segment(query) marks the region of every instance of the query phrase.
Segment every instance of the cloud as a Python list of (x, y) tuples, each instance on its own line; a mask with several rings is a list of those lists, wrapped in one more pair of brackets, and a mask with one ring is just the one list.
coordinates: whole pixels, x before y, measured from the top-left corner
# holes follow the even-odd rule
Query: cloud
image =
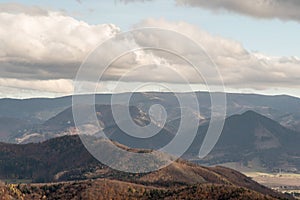
[[(0, 33), (0, 64), (1, 84), (7, 88), (11, 87), (23, 89), (31, 89), (39, 91), (63, 93), (70, 93), (70, 87), (65, 80), (73, 80), (79, 67), (86, 57), (97, 45), (120, 32), (120, 30), (116, 25), (110, 24), (91, 25), (75, 19), (60, 12), (48, 11), (41, 8), (23, 6), (19, 4), (0, 4), (0, 26), (5, 28)], [(133, 66), (138, 65), (143, 65), (145, 60), (150, 60), (159, 59), (152, 55), (147, 55), (140, 51), (139, 53), (126, 57), (115, 63), (106, 74), (105, 80), (116, 80)], [(134, 40), (121, 42), (105, 52), (108, 55), (101, 55), (108, 58), (112, 51), (117, 51), (125, 46), (137, 46)], [(139, 80), (141, 74), (137, 74), (127, 81), (134, 81)], [(95, 73), (96, 68), (91, 70), (91, 75)], [(66, 83), (66, 91), (62, 86)], [(162, 79), (155, 79), (156, 82)]]
[(41, 15), (45, 16), (48, 15), (49, 12), (48, 11), (37, 6), (28, 6), (16, 3), (0, 3), (0, 13), (4, 12), (7, 13), (21, 13), (33, 16), (37, 16)]
[[(29, 91), (35, 91), (46, 94), (50, 93), (69, 94), (72, 90), (72, 82), (81, 63), (86, 57), (98, 44), (122, 31), (116, 25), (110, 24), (91, 25), (58, 12), (44, 10), (40, 8), (22, 7), (17, 4), (13, 6), (0, 4), (0, 27), (4, 27), (0, 31), (0, 94), (4, 94), (9, 88)], [(203, 46), (219, 67), (222, 76), (226, 85), (233, 88), (239, 88), (266, 89), (276, 87), (294, 88), (300, 85), (300, 59), (296, 57), (275, 57), (247, 51), (240, 42), (229, 39), (212, 35), (196, 26), (183, 22), (172, 22), (161, 19), (147, 19), (134, 26), (137, 27), (159, 27), (169, 29), (183, 33)], [(204, 83), (190, 66), (177, 57), (165, 52), (149, 51), (135, 51), (122, 57), (112, 64), (103, 76), (106, 81), (115, 81), (123, 77), (122, 81), (130, 83), (135, 82), (164, 82), (178, 84), (182, 83), (181, 75), (196, 84)], [(109, 59), (112, 52), (117, 52), (127, 47), (131, 48), (149, 44), (149, 42), (160, 43), (170, 46), (175, 45), (185, 51), (184, 57), (189, 58), (200, 55), (183, 41), (171, 35), (159, 35), (153, 36), (145, 34), (134, 38), (128, 38), (112, 45), (101, 55), (105, 59)], [(215, 76), (206, 77), (214, 83)], [(90, 70), (91, 75), (95, 74), (97, 68)], [(143, 64), (144, 68), (135, 68)]]
[[(235, 0), (174, 0), (178, 6), (184, 6), (199, 7), (215, 11), (225, 11), (232, 12), (253, 17), (258, 18), (269, 19), (276, 18), (284, 20), (300, 21), (300, 0), (253, 0), (249, 1)], [(141, 1), (139, 2), (144, 2), (144, 0), (121, 0), (121, 2), (127, 3)]]
[[(36, 7), (29, 7), (17, 4), (0, 4), (0, 25), (1, 29), (0, 34), (0, 70), (1, 78), (6, 78), (10, 80), (17, 79), (29, 81), (42, 81), (68, 79), (73, 79), (80, 64), (90, 51), (103, 41), (121, 31), (117, 26), (110, 24), (90, 25), (82, 21), (77, 20), (62, 13), (58, 12), (44, 10)], [(39, 84), (47, 85), (47, 82), (40, 82), (37, 84), (32, 84), (32, 89), (40, 90)], [(44, 89), (50, 91), (54, 91), (57, 85), (53, 84), (48, 84), (54, 88), (52, 89), (45, 87)], [(21, 89), (23, 84), (18, 85)]]
[(225, 10), (254, 17), (261, 18), (276, 18), (284, 20), (289, 20), (300, 21), (300, 11), (299, 13), (300, 5), (300, 1), (296, 0), (255, 0), (251, 1), (229, 0), (213, 0), (209, 1), (205, 0), (177, 0), (178, 5), (183, 5), (196, 6), (214, 10)]
[(12, 88), (19, 89), (21, 88), (27, 90), (32, 90), (32, 89), (40, 91), (45, 91), (51, 93), (72, 94), (73, 90), (73, 85), (72, 80), (65, 79), (49, 80), (29, 80), (31, 81), (17, 79), (1, 78), (0, 79), (0, 83), (1, 87)]
[[(194, 40), (203, 46), (209, 55), (219, 68), (220, 71), (226, 85), (227, 86), (235, 88), (249, 88), (263, 90), (274, 87), (297, 87), (300, 83), (300, 58), (296, 57), (274, 57), (262, 54), (263, 53), (255, 53), (247, 51), (242, 44), (236, 41), (221, 37), (212, 35), (207, 32), (202, 30), (196, 26), (183, 22), (171, 22), (161, 19), (160, 20), (148, 19), (137, 25), (137, 27), (152, 27), (152, 26), (164, 28), (180, 32)], [(181, 45), (184, 49), (184, 43), (181, 43), (175, 39), (170, 34), (170, 37), (164, 41), (172, 44), (175, 40), (177, 45)], [(187, 72), (185, 68), (182, 68), (182, 73), (184, 73), (192, 78), (193, 71)], [(186, 49), (186, 56), (193, 55), (193, 49)], [(145, 42), (150, 41), (145, 39)]]
[[(249, 52), (244, 48), (242, 44), (234, 40), (212, 35), (196, 26), (183, 22), (172, 22), (162, 19), (147, 19), (134, 26), (134, 28), (147, 27), (157, 27), (175, 31), (185, 35), (202, 46), (219, 68), (222, 77), (226, 86), (237, 89), (242, 88), (249, 88), (259, 90), (264, 90), (275, 87), (297, 87), (300, 83), (300, 59), (296, 57), (274, 57), (258, 53)], [(185, 84), (186, 80), (192, 84), (205, 84), (205, 80), (217, 85), (220, 83), (216, 78), (216, 74), (208, 74), (209, 70), (205, 67), (211, 62), (205, 58), (202, 62), (203, 66), (199, 66), (201, 72), (206, 72), (204, 79), (197, 72), (192, 66), (178, 57), (164, 51), (150, 51), (140, 50), (129, 53), (115, 61), (107, 70), (104, 74), (104, 80), (110, 81), (137, 82), (151, 82), (181, 84)], [(171, 34), (162, 32), (158, 34), (155, 32), (141, 32), (133, 37), (119, 41), (115, 45), (111, 45), (109, 50), (103, 52), (98, 56), (90, 72), (91, 76), (97, 71), (97, 66), (98, 59), (110, 61), (110, 56), (112, 52), (121, 52), (128, 47), (130, 49), (135, 49), (141, 46), (152, 46), (152, 44), (158, 44), (169, 47), (174, 47), (184, 53), (180, 55), (190, 60), (195, 57), (204, 56), (193, 46), (188, 46), (186, 40), (179, 39), (177, 34)]]

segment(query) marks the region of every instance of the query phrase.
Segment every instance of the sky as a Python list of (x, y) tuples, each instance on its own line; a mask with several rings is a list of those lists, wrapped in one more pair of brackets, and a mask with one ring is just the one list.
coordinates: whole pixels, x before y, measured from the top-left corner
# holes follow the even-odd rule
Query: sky
[[(89, 54), (97, 45), (115, 35), (135, 28), (152, 27), (167, 28), (186, 35), (202, 45), (219, 69), (226, 91), (265, 94), (271, 95), (286, 94), (300, 97), (300, 15), (299, 11), (300, 3), (296, 0), (255, 0), (250, 3), (237, 0), (131, 0), (99, 1), (92, 0), (44, 1), (30, 0), (10, 2), (0, 0), (0, 98), (54, 97), (73, 94), (73, 81), (79, 67)], [(134, 52), (117, 62), (106, 72), (105, 77), (106, 82), (100, 86), (99, 92), (107, 92), (122, 75), (131, 72), (134, 65), (149, 65), (167, 63), (168, 68), (176, 68), (178, 73), (184, 76), (192, 82), (194, 90), (203, 89), (203, 82), (183, 63), (162, 55), (158, 53), (148, 52)], [(132, 83), (153, 83), (178, 84), (180, 89), (181, 81), (169, 78), (170, 72), (163, 66), (154, 70), (150, 65), (129, 75), (119, 92), (126, 91)], [(190, 49), (185, 52), (184, 56), (191, 59), (195, 50), (184, 46), (188, 44), (180, 41), (175, 43), (183, 48)], [(130, 44), (122, 42), (118, 45), (140, 45), (148, 42), (149, 38), (132, 40)], [(172, 46), (176, 40), (170, 36), (169, 41), (164, 41), (164, 45)], [(209, 82), (214, 83), (214, 77), (205, 77)], [(115, 48), (107, 51), (114, 52)]]

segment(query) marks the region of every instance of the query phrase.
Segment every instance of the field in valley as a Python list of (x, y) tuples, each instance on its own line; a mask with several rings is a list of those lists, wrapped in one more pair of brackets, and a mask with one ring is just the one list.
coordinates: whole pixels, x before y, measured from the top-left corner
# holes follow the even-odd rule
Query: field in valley
[(245, 172), (244, 174), (261, 184), (281, 192), (294, 194), (299, 200), (300, 198), (300, 174), (288, 173), (283, 173), (273, 174), (269, 173), (251, 172)]

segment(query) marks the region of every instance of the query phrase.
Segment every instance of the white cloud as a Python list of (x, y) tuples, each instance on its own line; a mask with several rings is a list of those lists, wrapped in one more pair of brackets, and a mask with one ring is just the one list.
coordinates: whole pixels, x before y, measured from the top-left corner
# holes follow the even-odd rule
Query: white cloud
[[(37, 90), (37, 92), (67, 94), (72, 93), (72, 81), (81, 63), (91, 50), (101, 42), (112, 36), (116, 35), (121, 30), (115, 25), (109, 24), (91, 25), (58, 12), (46, 11), (39, 8), (22, 7), (18, 5), (0, 5), (0, 27), (5, 27), (0, 29), (0, 90), (5, 87), (5, 91), (9, 88), (24, 90)], [(275, 57), (249, 52), (239, 42), (210, 34), (193, 25), (183, 22), (171, 22), (164, 20), (147, 19), (135, 26), (138, 27), (159, 27), (174, 30), (185, 34), (202, 45), (219, 67), (226, 85), (235, 88), (267, 89), (271, 87), (289, 87), (294, 88), (300, 85), (300, 59), (296, 57)], [(133, 82), (158, 82), (181, 83), (180, 77), (170, 71), (170, 68), (194, 83), (203, 83), (193, 68), (187, 65), (179, 59), (162, 52), (152, 52), (138, 51), (123, 57), (114, 63), (105, 74), (105, 80), (117, 80), (126, 73), (128, 75), (124, 81)], [(108, 49), (103, 56), (109, 58), (111, 52), (127, 47), (134, 47), (151, 42), (162, 42), (166, 44), (179, 46), (186, 53), (185, 57), (197, 56), (197, 53), (182, 41), (178, 40), (171, 35), (161, 35), (157, 37), (150, 37), (143, 35), (134, 39), (123, 41)], [(137, 65), (149, 65), (145, 68), (133, 70)]]
[(90, 25), (82, 21), (79, 21), (71, 17), (63, 15), (62, 13), (49, 11), (47, 15), (41, 15), (35, 16), (24, 13), (12, 13), (2, 11), (0, 14), (0, 27), (5, 27), (0, 29), (0, 59), (1, 67), (0, 72), (2, 76), (7, 76), (11, 78), (19, 77), (18, 73), (23, 72), (21, 78), (37, 78), (41, 79), (70, 78), (70, 73), (73, 74), (87, 54), (100, 42), (114, 35), (119, 32), (119, 28), (112, 24)]
[[(166, 28), (180, 32), (188, 36), (203, 46), (218, 66), (225, 83), (228, 86), (236, 88), (243, 88), (266, 89), (272, 87), (298, 87), (300, 84), (300, 59), (296, 57), (273, 57), (262, 54), (249, 52), (239, 42), (221, 37), (212, 35), (207, 32), (202, 30), (195, 26), (184, 22), (170, 22), (162, 19), (160, 20), (148, 19), (137, 25), (143, 27), (143, 26), (150, 27), (152, 26)], [(185, 46), (171, 37), (164, 42), (168, 42), (175, 43), (184, 47)], [(189, 49), (186, 54), (192, 54), (193, 49)], [(181, 72), (185, 72), (184, 68)]]
[(46, 10), (36, 6), (28, 6), (16, 3), (0, 3), (0, 13), (4, 12), (7, 13), (23, 13), (29, 15), (36, 16), (40, 15), (41, 17), (42, 15), (44, 16), (48, 15), (49, 12)]

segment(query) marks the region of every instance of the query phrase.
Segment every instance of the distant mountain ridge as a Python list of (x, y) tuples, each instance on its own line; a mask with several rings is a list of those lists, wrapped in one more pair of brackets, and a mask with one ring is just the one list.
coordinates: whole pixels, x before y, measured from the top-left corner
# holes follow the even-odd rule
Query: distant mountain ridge
[[(238, 113), (227, 117), (222, 134), (214, 150), (203, 160), (197, 159), (197, 154), (201, 145), (209, 123), (210, 105), (209, 94), (204, 92), (197, 92), (197, 96), (201, 103), (200, 108), (201, 113), (191, 110), (190, 111), (199, 121), (199, 130), (196, 139), (184, 156), (197, 162), (210, 165), (228, 163), (234, 163), (254, 169), (270, 171), (281, 169), (288, 171), (299, 172), (300, 168), (300, 154), (298, 145), (299, 137), (299, 131), (287, 129), (291, 126), (297, 127), (298, 114), (300, 105), (300, 99), (287, 96), (268, 96), (256, 95), (228, 94), (228, 115)], [(54, 99), (40, 99), (16, 100), (4, 99), (0, 100), (0, 140), (11, 143), (37, 143), (51, 138), (77, 134), (77, 130), (74, 126), (72, 108), (67, 105), (71, 103), (71, 96)], [(180, 106), (174, 94), (170, 93), (134, 93), (130, 105), (130, 111), (133, 121), (143, 127), (151, 122), (148, 111), (152, 104), (162, 104), (166, 109), (168, 115), (167, 122), (158, 135), (147, 140), (134, 138), (123, 132), (114, 121), (110, 105), (111, 95), (96, 95), (96, 102), (100, 103), (95, 106), (99, 123), (103, 126), (103, 130), (110, 139), (133, 148), (158, 149), (172, 140), (180, 124)], [(86, 130), (92, 132), (97, 129), (92, 123)], [(47, 120), (35, 117), (48, 115)], [(181, 93), (177, 95), (188, 95), (188, 93)], [(121, 104), (117, 106), (125, 106)]]
[[(285, 116), (290, 115), (294, 115), (298, 116), (299, 111), (295, 108), (300, 108), (300, 99), (295, 97), (285, 95), (271, 96), (251, 94), (241, 94), (227, 93), (227, 110), (228, 116), (235, 114), (239, 114), (249, 110), (255, 111), (292, 128), (296, 128), (298, 127), (294, 124), (287, 123)], [(5, 117), (21, 119), (25, 119), (34, 123), (42, 123), (66, 109), (72, 105), (72, 96), (65, 96), (67, 97), (53, 98), (42, 98), (18, 100), (19, 99), (0, 99), (0, 117)], [(160, 103), (164, 105), (168, 108), (174, 108), (179, 107), (178, 101), (173, 93), (147, 92), (149, 93), (133, 93), (131, 100), (131, 105), (136, 106), (146, 111), (149, 106), (155, 103)], [(201, 115), (205, 118), (210, 118), (210, 97), (208, 92), (195, 92), (200, 104)], [(111, 94), (98, 94), (94, 96), (96, 104), (109, 105), (111, 104)], [(190, 93), (177, 93), (176, 95), (186, 96)], [(123, 94), (116, 94), (122, 99), (125, 95)], [(297, 117), (295, 122), (296, 124), (300, 121), (298, 117)]]

